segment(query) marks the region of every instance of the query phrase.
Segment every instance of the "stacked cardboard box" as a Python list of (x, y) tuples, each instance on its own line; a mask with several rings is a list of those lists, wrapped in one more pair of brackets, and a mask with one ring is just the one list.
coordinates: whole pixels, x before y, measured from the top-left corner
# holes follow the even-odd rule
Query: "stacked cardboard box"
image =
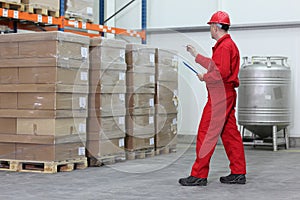
[(95, 21), (94, 20), (94, 15), (93, 10), (94, 4), (94, 0), (67, 0), (65, 1), (66, 15), (69, 17), (81, 18), (83, 20), (87, 20), (91, 22)]
[(21, 2), (27, 6), (34, 8), (43, 8), (48, 9), (52, 11), (59, 11), (60, 7), (60, 0), (50, 0), (52, 1), (46, 0), (22, 0)]
[(168, 50), (156, 49), (156, 80), (155, 105), (156, 109), (155, 122), (155, 147), (158, 154), (162, 152), (169, 153), (169, 151), (176, 151), (177, 122), (178, 90), (178, 75), (177, 71), (178, 65), (178, 58), (175, 52)]
[(2, 1), (0, 2), (11, 3), (17, 3), (17, 4), (21, 3), (21, 0), (4, 0), (6, 1)]
[(126, 75), (125, 50), (126, 45), (124, 41), (101, 38), (91, 39), (90, 56), (91, 65), (90, 72), (90, 95), (88, 126), (88, 139), (87, 144), (88, 156), (90, 159), (90, 165), (97, 165), (105, 162), (109, 158), (114, 159), (111, 161), (116, 161), (125, 159), (124, 141), (125, 133), (125, 113)]
[(154, 148), (154, 103), (155, 81), (155, 48), (150, 48), (144, 45), (132, 44), (128, 44), (126, 48), (127, 76), (127, 86), (126, 107), (127, 111), (126, 120), (126, 147), (128, 154), (131, 152), (136, 152), (140, 150), (150, 150), (150, 153)]
[(85, 159), (86, 125), (87, 110), (88, 78), (89, 61), (88, 56), (89, 38), (82, 36), (60, 32), (49, 32), (45, 33), (31, 33), (0, 35), (0, 88), (0, 159), (10, 159), (40, 161), (58, 161), (74, 159)]

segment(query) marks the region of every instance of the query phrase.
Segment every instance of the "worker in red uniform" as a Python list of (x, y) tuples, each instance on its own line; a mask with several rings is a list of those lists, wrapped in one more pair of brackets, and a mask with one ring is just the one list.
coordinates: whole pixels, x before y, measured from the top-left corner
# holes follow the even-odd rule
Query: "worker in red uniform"
[(196, 159), (194, 163), (189, 177), (179, 179), (179, 183), (184, 186), (203, 186), (207, 185), (207, 179), (209, 171), (209, 164), (220, 135), (227, 155), (230, 162), (229, 166), (231, 171), (230, 175), (219, 178), (221, 183), (242, 184), (246, 184), (246, 165), (243, 145), (240, 133), (237, 128), (235, 115), (236, 97), (236, 93), (235, 88), (239, 86), (239, 81), (238, 77), (240, 61), (239, 51), (236, 45), (233, 41), (228, 33), (230, 22), (229, 15), (225, 12), (219, 11), (213, 14), (209, 22), (211, 35), (213, 39), (217, 41), (215, 45), (212, 49), (213, 53), (212, 59), (199, 54), (193, 46), (187, 44), (187, 50), (191, 55), (195, 57), (195, 62), (207, 69), (207, 73), (197, 75), (200, 81), (205, 82), (208, 93), (208, 100), (204, 108), (198, 131), (196, 147)]

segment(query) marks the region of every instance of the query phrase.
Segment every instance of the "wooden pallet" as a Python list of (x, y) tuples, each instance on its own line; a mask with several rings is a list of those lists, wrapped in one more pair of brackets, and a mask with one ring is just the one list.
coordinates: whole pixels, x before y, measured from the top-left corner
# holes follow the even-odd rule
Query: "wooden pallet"
[(42, 15), (55, 17), (59, 17), (60, 15), (58, 10), (54, 10), (50, 8), (44, 7), (40, 5), (27, 5), (26, 8), (26, 12), (34, 14), (38, 14)]
[(48, 173), (53, 174), (53, 173), (62, 172), (68, 172), (72, 171), (76, 169), (83, 169), (87, 168), (88, 164), (87, 163), (87, 158), (82, 158), (78, 159), (61, 161), (38, 161), (16, 160), (6, 160), (0, 159), (0, 170), (4, 171), (23, 172)]
[(155, 153), (156, 155), (160, 155), (165, 154), (175, 153), (177, 152), (176, 145), (174, 145), (170, 146), (160, 147), (156, 148)]
[(0, 8), (10, 9), (12, 10), (25, 11), (25, 6), (24, 4), (16, 3), (9, 2), (5, 1), (0, 1)]
[(84, 22), (93, 23), (93, 19), (91, 18), (85, 18), (80, 15), (79, 15), (75, 13), (65, 13), (65, 19), (78, 21), (80, 22)]
[(95, 158), (96, 157), (89, 157), (88, 159), (89, 167), (99, 167), (105, 165), (110, 165), (114, 164), (118, 162), (122, 162), (126, 160), (126, 156), (125, 153), (119, 153), (121, 154), (112, 155), (108, 155)]
[(127, 160), (142, 159), (150, 157), (154, 157), (155, 155), (155, 153), (154, 148), (148, 148), (146, 149), (134, 150), (126, 151), (126, 158)]

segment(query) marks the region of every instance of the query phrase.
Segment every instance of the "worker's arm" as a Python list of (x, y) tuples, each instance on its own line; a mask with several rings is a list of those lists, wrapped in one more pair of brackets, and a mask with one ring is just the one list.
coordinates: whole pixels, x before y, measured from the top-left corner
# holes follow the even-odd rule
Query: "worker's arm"
[(204, 81), (208, 83), (212, 83), (217, 82), (221, 80), (225, 81), (230, 77), (231, 73), (231, 60), (230, 62), (231, 56), (230, 49), (224, 47), (220, 50), (220, 54), (218, 54), (216, 55), (216, 59), (218, 63), (210, 62), (208, 67), (208, 71), (203, 77)]

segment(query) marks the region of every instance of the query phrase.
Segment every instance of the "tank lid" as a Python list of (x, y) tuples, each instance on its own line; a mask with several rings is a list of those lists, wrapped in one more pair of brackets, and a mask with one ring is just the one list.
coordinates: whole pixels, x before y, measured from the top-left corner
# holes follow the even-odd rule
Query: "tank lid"
[(249, 57), (243, 57), (244, 63), (244, 65), (255, 64), (260, 63), (264, 64), (268, 67), (271, 67), (273, 63), (274, 64), (279, 64), (279, 61), (281, 65), (284, 66), (288, 67), (287, 60), (289, 58), (282, 56), (252, 56), (250, 62), (248, 58)]

